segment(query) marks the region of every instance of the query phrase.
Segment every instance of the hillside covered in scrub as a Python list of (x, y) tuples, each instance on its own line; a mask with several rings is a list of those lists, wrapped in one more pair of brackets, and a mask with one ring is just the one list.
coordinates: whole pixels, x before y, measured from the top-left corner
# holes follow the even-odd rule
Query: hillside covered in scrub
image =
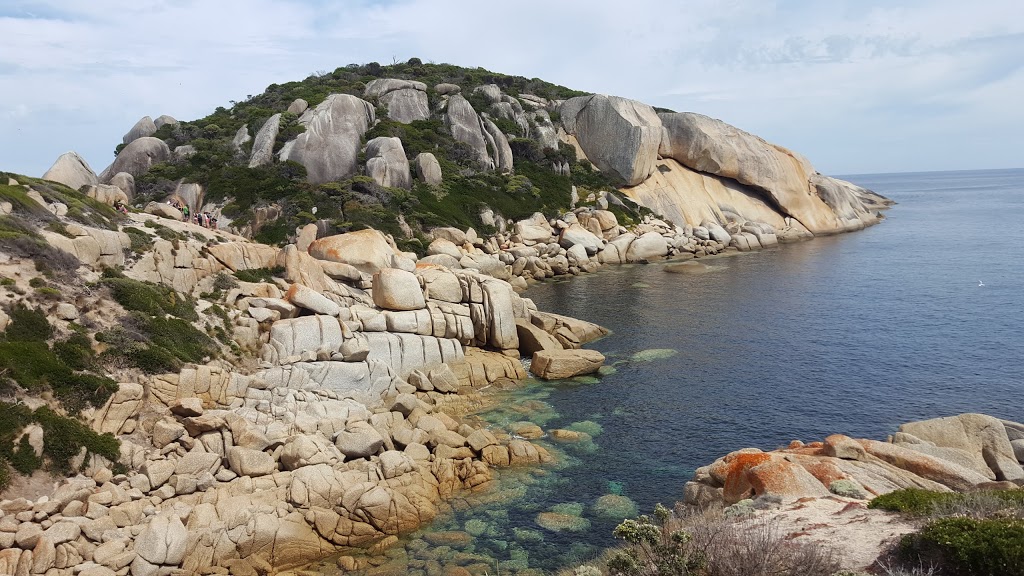
[(44, 176), (76, 188), (84, 184), (113, 184), (135, 205), (170, 199), (196, 213), (216, 214), (219, 225), (263, 242), (284, 243), (300, 227), (314, 222), (323, 235), (371, 227), (390, 233), (403, 249), (424, 253), (430, 229), (438, 226), (473, 227), (486, 234), (539, 212), (549, 216), (583, 205), (595, 205), (599, 192), (622, 190), (599, 203), (628, 225), (650, 210), (677, 225), (697, 227), (707, 223), (775, 235), (784, 240), (857, 229), (877, 221), (884, 200), (863, 189), (818, 174), (804, 157), (700, 114), (676, 113), (614, 96), (590, 95), (542, 81), (443, 64), (425, 64), (414, 58), (403, 64), (348, 66), (296, 82), (270, 85), (265, 92), (193, 121), (145, 117), (127, 132), (116, 150), (118, 158), (98, 176), (75, 154), (63, 155)]

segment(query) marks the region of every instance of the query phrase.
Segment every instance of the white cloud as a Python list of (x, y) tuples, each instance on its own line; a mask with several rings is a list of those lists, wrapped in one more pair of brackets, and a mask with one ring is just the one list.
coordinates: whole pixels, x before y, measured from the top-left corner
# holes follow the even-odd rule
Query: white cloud
[(15, 0), (0, 10), (0, 34), (6, 47), (0, 53), (0, 168), (39, 175), (62, 151), (77, 149), (99, 170), (111, 161), (113, 147), (140, 116), (166, 114), (189, 120), (263, 90), (269, 84), (301, 79), (317, 70), (330, 70), (349, 63), (403, 61), (411, 56), (548, 80), (577, 89), (617, 94), (676, 109), (707, 113), (807, 154), (822, 170), (849, 172), (1010, 166), (1019, 162), (1024, 120), (1015, 99), (1023, 92), (1019, 54), (1024, 53), (1024, 8), (1015, 0), (987, 0), (969, 4), (950, 0), (799, 2), (753, 0), (633, 1), (626, 5), (608, 0), (522, 1), (509, 5), (456, 0), (399, 0), (387, 3), (248, 0), (201, 1), (52, 0), (29, 2)]

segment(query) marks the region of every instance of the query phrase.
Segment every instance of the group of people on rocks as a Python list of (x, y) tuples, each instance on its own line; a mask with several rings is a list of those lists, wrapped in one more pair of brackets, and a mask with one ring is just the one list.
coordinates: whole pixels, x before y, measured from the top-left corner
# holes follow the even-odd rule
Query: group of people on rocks
[[(200, 225), (206, 228), (215, 229), (218, 227), (217, 218), (213, 216), (208, 212), (198, 213), (193, 215), (191, 221)], [(185, 221), (189, 221), (188, 216)]]
[(177, 209), (182, 213), (183, 221), (198, 224), (206, 228), (217, 229), (218, 225), (217, 218), (208, 212), (198, 213), (191, 213), (189, 206), (176, 199), (169, 199), (168, 204)]

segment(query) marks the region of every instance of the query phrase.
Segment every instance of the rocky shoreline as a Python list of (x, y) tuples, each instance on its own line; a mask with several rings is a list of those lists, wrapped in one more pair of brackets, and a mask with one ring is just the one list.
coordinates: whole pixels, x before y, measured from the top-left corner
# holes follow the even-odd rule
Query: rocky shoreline
[[(873, 226), (890, 202), (866, 189), (818, 174), (805, 158), (715, 120), (692, 113), (658, 113), (643, 103), (598, 94), (557, 100), (511, 97), (494, 84), (473, 89), (474, 101), (487, 103), (491, 112), (476, 111), (457, 86), (435, 86), (437, 109), (410, 110), (399, 102), (428, 102), (424, 83), (381, 78), (366, 85), (364, 97), (381, 102), (391, 121), (404, 124), (438, 115), (453, 138), (479, 155), (477, 169), (514, 176), (510, 144), (489, 115), (515, 121), (548, 149), (574, 152), (577, 171), (615, 175), (621, 189), (571, 191), (570, 209), (511, 221), (481, 202), (480, 230), (442, 227), (416, 231), (429, 240), (424, 257), (400, 250), (396, 238), (372, 229), (328, 236), (330, 221), (315, 219), (316, 207), (281, 247), (186, 221), (175, 205), (220, 217), (224, 204), (206, 203), (204, 186), (181, 178), (167, 197), (123, 218), (110, 209), (132, 202), (136, 182), (155, 165), (179, 168), (201, 151), (189, 143), (171, 150), (156, 130), (174, 131), (178, 121), (165, 116), (133, 127), (112, 165), (97, 175), (73, 152), (60, 157), (43, 180), (10, 178), (3, 190), (0, 215), (15, 222), (22, 252), (3, 250), (0, 268), (7, 305), (45, 314), (53, 340), (85, 339), (89, 357), (129, 344), (146, 348), (146, 336), (131, 337), (148, 318), (196, 330), (217, 350), (168, 373), (113, 363), (105, 367), (118, 386), (105, 404), (80, 413), (95, 432), (115, 436), (121, 444), (117, 459), (81, 451), (70, 468), (83, 472), (53, 490), (39, 488), (0, 503), (0, 573), (141, 576), (178, 573), (264, 573), (291, 569), (349, 547), (383, 550), (403, 535), (430, 521), (455, 493), (486, 490), (496, 468), (538, 465), (552, 458), (543, 448), (509, 430), (474, 428), (459, 419), (486, 388), (526, 378), (521, 357), (531, 358), (531, 372), (545, 380), (595, 373), (605, 358), (581, 347), (606, 332), (594, 324), (542, 311), (520, 294), (534, 281), (595, 271), (603, 265), (707, 257)], [(358, 161), (368, 128), (378, 123), (374, 105), (351, 94), (333, 94), (312, 109), (298, 99), (287, 108), (295, 132), (275, 157), (274, 144), (283, 114), (268, 118), (247, 153), (248, 127), (240, 126), (231, 162), (248, 157), (250, 168), (291, 160), (303, 164), (309, 183), (337, 182), (357, 175), (385, 191), (411, 188), (412, 173), (400, 138), (380, 136), (365, 143), (365, 168)], [(116, 280), (124, 290), (170, 289), (190, 307), (182, 318), (161, 307), (112, 297), (104, 280)], [(74, 261), (59, 290), (49, 285), (32, 257), (45, 247)], [(41, 459), (51, 441), (36, 423), (15, 432), (15, 445)], [(423, 152), (415, 157), (419, 179), (440, 197), (445, 193), (437, 158)], [(283, 214), (279, 203), (255, 208), (239, 231), (248, 236)], [(17, 388), (9, 404), (62, 411), (54, 397)], [(572, 170), (566, 158), (553, 166), (562, 177)], [(416, 237), (399, 213), (406, 239)], [(0, 310), (0, 329), (8, 327), (9, 314)]]

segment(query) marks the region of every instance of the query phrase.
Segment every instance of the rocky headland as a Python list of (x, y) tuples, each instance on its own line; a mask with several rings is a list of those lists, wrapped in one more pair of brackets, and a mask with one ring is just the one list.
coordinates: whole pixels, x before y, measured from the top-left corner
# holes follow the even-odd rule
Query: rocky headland
[[(457, 494), (487, 491), (495, 468), (542, 465), (552, 455), (518, 431), (475, 426), (463, 416), (487, 403), (487, 387), (507, 387), (526, 377), (523, 357), (538, 378), (559, 379), (597, 372), (605, 358), (581, 346), (606, 334), (600, 326), (539, 309), (520, 293), (536, 280), (593, 272), (605, 264), (698, 258), (864, 228), (880, 221), (889, 201), (865, 189), (818, 174), (804, 157), (699, 114), (664, 112), (625, 98), (575, 93), (537, 81), (490, 75), (484, 83), (464, 70), (411, 62), (405, 65), (340, 69), (330, 76), (269, 88), (265, 94), (196, 122), (143, 118), (125, 135), (113, 164), (97, 175), (77, 153), (63, 154), (41, 179), (5, 173), (0, 184), (0, 360), (3, 370), (0, 465), (7, 487), (0, 502), (0, 574), (150, 575), (180, 573), (266, 573), (287, 570), (351, 549), (385, 550), (403, 535), (433, 520)], [(944, 447), (930, 435), (909, 430), (896, 445), (835, 441), (767, 453), (731, 455), (700, 473), (687, 489), (688, 501), (733, 503), (753, 495), (825, 495), (841, 479), (870, 495), (907, 484), (963, 489), (971, 480), (1009, 480), (1021, 467), (986, 468), (986, 448), (929, 476), (910, 437)], [(365, 568), (344, 554), (339, 567)]]

